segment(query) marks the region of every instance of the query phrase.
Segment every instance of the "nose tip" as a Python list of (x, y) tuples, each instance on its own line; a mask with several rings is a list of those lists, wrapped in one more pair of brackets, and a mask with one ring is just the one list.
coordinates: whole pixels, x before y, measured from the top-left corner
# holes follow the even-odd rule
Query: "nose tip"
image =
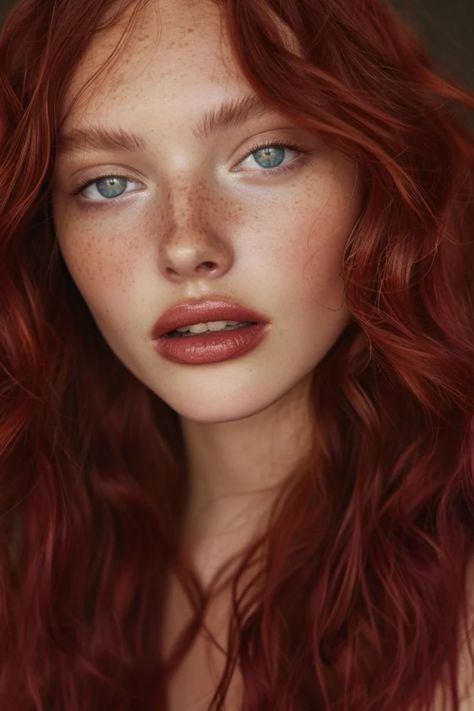
[(169, 243), (163, 248), (160, 259), (162, 272), (166, 278), (176, 282), (184, 279), (201, 278), (216, 278), (225, 274), (232, 264), (232, 253), (229, 247), (220, 239), (206, 244), (198, 243), (194, 245), (173, 245)]

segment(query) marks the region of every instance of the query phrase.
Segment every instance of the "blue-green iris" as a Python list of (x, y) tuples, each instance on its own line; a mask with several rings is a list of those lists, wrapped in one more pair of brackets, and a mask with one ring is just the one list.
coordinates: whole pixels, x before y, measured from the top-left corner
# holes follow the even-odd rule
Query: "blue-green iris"
[[(265, 162), (263, 167), (269, 167), (271, 168), (276, 167), (283, 161), (285, 149), (283, 147), (273, 146), (268, 146), (258, 150), (253, 153), (254, 157), (260, 154), (266, 162)], [(280, 158), (276, 164), (271, 164), (273, 159), (272, 154), (275, 150), (279, 154)]]
[(113, 198), (117, 197), (123, 193), (127, 186), (127, 178), (116, 176), (114, 177), (108, 177), (97, 180), (96, 184), (98, 192), (104, 197), (109, 198)]

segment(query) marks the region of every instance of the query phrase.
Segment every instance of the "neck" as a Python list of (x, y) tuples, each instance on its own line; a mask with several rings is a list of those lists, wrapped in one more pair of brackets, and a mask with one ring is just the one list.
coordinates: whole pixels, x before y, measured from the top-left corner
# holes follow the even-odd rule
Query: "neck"
[(233, 421), (213, 423), (202, 423), (182, 418), (183, 433), (186, 447), (190, 487), (185, 523), (185, 528), (192, 537), (201, 540), (223, 535), (235, 539), (250, 536), (255, 527), (260, 524), (276, 494), (284, 483), (289, 473), (309, 446), (310, 420), (308, 405), (308, 392), (310, 381), (309, 376), (289, 393), (263, 410), (245, 418)]

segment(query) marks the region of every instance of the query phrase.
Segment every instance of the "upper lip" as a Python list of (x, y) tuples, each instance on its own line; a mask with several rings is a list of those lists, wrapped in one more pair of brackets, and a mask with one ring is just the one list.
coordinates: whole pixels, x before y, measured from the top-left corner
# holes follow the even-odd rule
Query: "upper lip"
[(207, 298), (209, 299), (182, 302), (165, 311), (155, 324), (152, 330), (152, 338), (155, 339), (178, 328), (202, 322), (232, 320), (244, 322), (267, 322), (266, 318), (258, 313), (233, 301)]

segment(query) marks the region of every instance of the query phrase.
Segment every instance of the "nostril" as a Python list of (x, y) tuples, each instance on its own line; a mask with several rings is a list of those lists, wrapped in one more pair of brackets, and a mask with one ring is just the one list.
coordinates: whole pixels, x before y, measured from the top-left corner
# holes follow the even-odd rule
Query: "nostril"
[(217, 266), (216, 265), (215, 263), (210, 261), (205, 261), (207, 262), (203, 262), (201, 266), (205, 266), (206, 268), (213, 269)]
[[(194, 270), (197, 272), (213, 272), (217, 270), (218, 266), (217, 262), (211, 261), (203, 261), (193, 266)], [(164, 271), (168, 276), (175, 277), (179, 276), (183, 277), (187, 271), (187, 268), (183, 268), (183, 270), (174, 268), (168, 265), (169, 266), (165, 266)], [(193, 265), (189, 265), (191, 269)]]

